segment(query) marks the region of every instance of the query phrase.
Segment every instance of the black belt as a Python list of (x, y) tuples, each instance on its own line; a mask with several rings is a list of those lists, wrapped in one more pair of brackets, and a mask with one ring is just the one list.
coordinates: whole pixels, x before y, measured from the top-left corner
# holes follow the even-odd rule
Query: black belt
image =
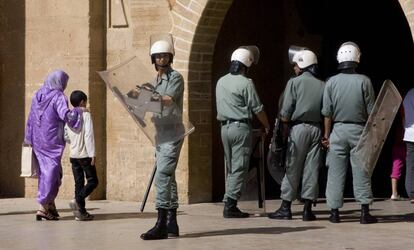
[(242, 123), (249, 124), (250, 122), (250, 120), (246, 119), (239, 120), (229, 119), (230, 120), (220, 121), (221, 125), (224, 125), (234, 123)]
[(292, 122), (292, 126), (294, 126), (300, 124), (304, 124), (317, 125), (321, 125), (321, 122), (311, 121), (304, 121), (296, 120)]
[(364, 125), (366, 124), (366, 122), (359, 122), (345, 121), (336, 121), (332, 122), (335, 123), (333, 124), (338, 123), (351, 124)]

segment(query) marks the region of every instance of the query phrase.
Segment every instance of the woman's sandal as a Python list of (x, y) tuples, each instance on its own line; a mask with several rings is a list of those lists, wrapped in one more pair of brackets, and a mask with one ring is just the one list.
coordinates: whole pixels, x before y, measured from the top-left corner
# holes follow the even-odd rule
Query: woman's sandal
[(36, 214), (36, 219), (37, 221), (41, 221), (42, 219), (49, 220), (59, 220), (59, 219), (51, 214), (52, 213), (41, 211), (42, 210), (38, 210)]

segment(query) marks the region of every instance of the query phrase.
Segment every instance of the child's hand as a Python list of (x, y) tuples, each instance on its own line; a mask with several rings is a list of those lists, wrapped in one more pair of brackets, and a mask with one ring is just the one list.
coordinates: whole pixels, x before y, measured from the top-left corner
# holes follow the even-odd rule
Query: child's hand
[(84, 112), (90, 112), (90, 109), (85, 107), (81, 107), (81, 110)]
[(95, 166), (96, 157), (92, 157), (91, 164), (91, 166)]

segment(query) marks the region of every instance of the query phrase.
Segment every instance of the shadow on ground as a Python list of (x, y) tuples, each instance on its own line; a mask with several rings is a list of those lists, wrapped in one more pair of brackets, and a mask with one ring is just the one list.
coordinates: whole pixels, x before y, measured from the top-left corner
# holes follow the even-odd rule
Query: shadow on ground
[(310, 230), (314, 230), (323, 229), (326, 227), (321, 227), (313, 226), (311, 227), (270, 227), (266, 228), (262, 227), (254, 228), (245, 228), (227, 229), (214, 231), (194, 233), (180, 235), (180, 238), (192, 238), (204, 237), (219, 236), (230, 235), (253, 234), (278, 234), (296, 232)]
[[(15, 215), (32, 214), (36, 214), (37, 210), (31, 210), (29, 211), (15, 211), (4, 213), (0, 213), (0, 216)], [(72, 212), (72, 210), (68, 208), (69, 209), (58, 209), (58, 212), (61, 213), (68, 212)], [(100, 208), (88, 208), (88, 211), (98, 210)]]
[[(157, 213), (152, 213), (154, 212), (149, 213), (145, 212), (144, 213), (136, 212), (133, 212), (129, 213), (115, 213), (97, 214), (93, 214), (95, 222), (96, 221), (114, 220), (121, 219), (128, 219), (137, 218), (146, 219), (153, 218), (157, 218)], [(66, 217), (61, 217), (60, 220), (73, 220), (75, 216), (64, 216)], [(90, 210), (89, 208), (88, 211)]]
[[(378, 223), (388, 223), (409, 222), (414, 221), (414, 214), (402, 214), (398, 215), (374, 215), (378, 218)], [(360, 218), (360, 209), (353, 209), (349, 210), (341, 210), (340, 213), (341, 223), (358, 222), (359, 222)], [(327, 211), (313, 211), (315, 215), (317, 215), (317, 220), (329, 220), (329, 216), (324, 216), (323, 215), (329, 215), (331, 211), (325, 210)], [(300, 217), (302, 214), (302, 212), (296, 212), (292, 215)], [(380, 211), (383, 209), (370, 209), (371, 214), (375, 211)], [(318, 216), (318, 215), (322, 215), (322, 217)]]
[[(340, 214), (343, 215), (355, 214), (360, 213), (360, 209), (352, 209), (350, 210), (340, 210)], [(328, 215), (330, 214), (330, 210), (315, 210), (313, 211), (315, 215)], [(294, 216), (302, 216), (303, 211), (298, 211), (291, 214)], [(375, 209), (371, 209), (370, 212), (375, 211)]]

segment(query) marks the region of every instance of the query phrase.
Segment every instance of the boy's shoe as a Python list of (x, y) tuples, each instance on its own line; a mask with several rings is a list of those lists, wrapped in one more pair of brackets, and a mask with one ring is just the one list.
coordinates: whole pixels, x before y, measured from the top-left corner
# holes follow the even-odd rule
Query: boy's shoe
[(396, 201), (401, 200), (401, 199), (400, 195), (396, 195), (392, 194), (392, 196), (390, 198), (391, 200)]
[(75, 217), (75, 220), (78, 221), (89, 221), (94, 219), (94, 216), (90, 214), (87, 212), (83, 213), (80, 213), (80, 215)]
[(80, 209), (76, 201), (77, 200), (71, 200), (69, 203), (69, 207), (70, 207), (75, 217), (76, 219), (76, 217), (80, 217), (81, 216)]

